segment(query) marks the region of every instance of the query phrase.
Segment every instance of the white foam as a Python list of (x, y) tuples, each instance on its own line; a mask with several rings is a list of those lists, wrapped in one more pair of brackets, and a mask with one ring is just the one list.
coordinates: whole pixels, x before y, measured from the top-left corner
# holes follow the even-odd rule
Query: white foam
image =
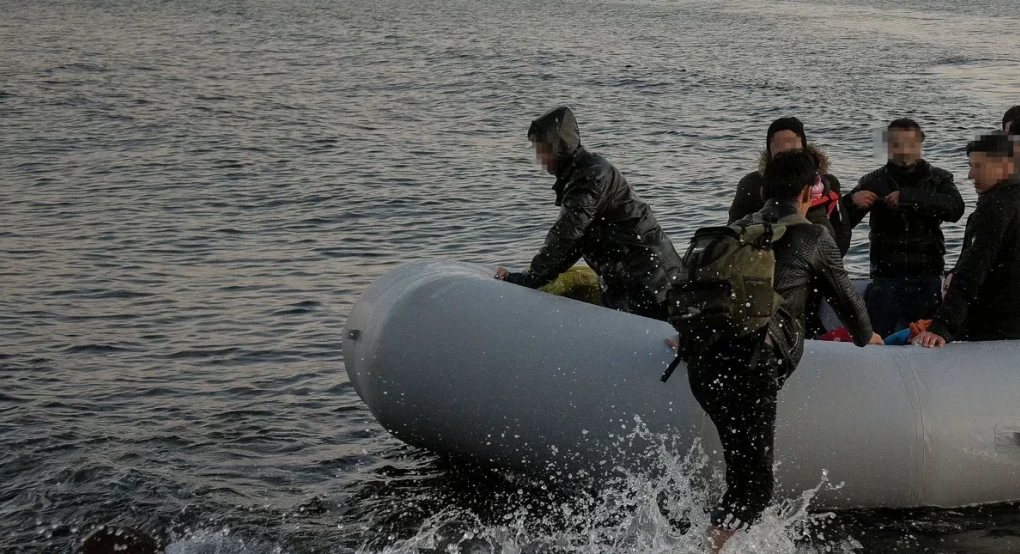
[[(469, 510), (451, 509), (435, 514), (423, 523), (413, 537), (396, 541), (382, 548), (361, 547), (358, 554), (409, 554), (447, 552), (516, 554), (546, 552), (561, 554), (677, 554), (706, 552), (705, 533), (709, 524), (709, 511), (715, 506), (725, 486), (722, 472), (707, 472), (707, 459), (698, 443), (686, 453), (677, 454), (669, 437), (651, 435), (638, 420), (634, 431), (618, 439), (622, 446), (636, 438), (651, 439), (656, 446), (648, 452), (657, 458), (654, 471), (644, 474), (620, 472), (620, 476), (594, 496), (581, 494), (573, 501), (553, 508), (553, 513), (537, 516), (522, 508), (497, 525), (485, 525)], [(833, 514), (812, 514), (807, 511), (816, 493), (829, 483), (823, 474), (818, 486), (805, 492), (797, 499), (773, 504), (766, 511), (761, 521), (748, 531), (738, 533), (727, 546), (723, 553), (800, 554), (836, 554), (852, 552), (861, 547), (856, 541), (844, 539), (831, 541), (820, 531)], [(690, 524), (680, 529), (670, 521)]]

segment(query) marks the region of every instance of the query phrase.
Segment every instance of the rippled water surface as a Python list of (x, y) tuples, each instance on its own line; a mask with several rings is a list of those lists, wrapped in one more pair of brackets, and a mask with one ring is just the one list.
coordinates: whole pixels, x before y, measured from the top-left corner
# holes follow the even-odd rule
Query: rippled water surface
[[(393, 440), (375, 422), (346, 379), (338, 334), (358, 294), (379, 275), (410, 259), (443, 258), (522, 266), (555, 216), (548, 177), (535, 167), (525, 136), (529, 120), (559, 103), (574, 106), (587, 144), (613, 161), (651, 204), (679, 247), (696, 228), (722, 218), (737, 180), (753, 167), (770, 119), (796, 113), (847, 188), (877, 164), (873, 131), (892, 117), (912, 115), (927, 128), (927, 158), (955, 173), (970, 207), (975, 199), (966, 176), (965, 141), (996, 126), (1005, 108), (1020, 101), (1020, 17), (1014, 0), (868, 2), (424, 0), (146, 0), (0, 2), (0, 552), (64, 552), (95, 525), (112, 521), (142, 527), (169, 541), (171, 552), (338, 552), (447, 548), (437, 535), (470, 536), (461, 546), (500, 544), (504, 553), (557, 543), (569, 552), (689, 551), (693, 542), (659, 540), (669, 525), (618, 505), (668, 492), (695, 512), (711, 500), (671, 483), (623, 482), (621, 496), (558, 490), (519, 477), (459, 469)], [(1020, 512), (1011, 507), (943, 513), (865, 512), (817, 522), (793, 508), (774, 513), (747, 551), (1004, 552), (1019, 550)], [(847, 263), (857, 275), (866, 273), (866, 227), (861, 227)], [(601, 538), (586, 549), (573, 546), (590, 523)], [(952, 259), (962, 236), (962, 224), (947, 226)]]

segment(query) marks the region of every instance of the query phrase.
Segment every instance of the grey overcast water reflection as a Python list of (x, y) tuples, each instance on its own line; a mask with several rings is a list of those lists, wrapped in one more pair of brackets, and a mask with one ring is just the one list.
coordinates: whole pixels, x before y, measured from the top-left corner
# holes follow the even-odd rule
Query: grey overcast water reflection
[[(873, 131), (892, 117), (913, 115), (928, 131), (927, 158), (955, 173), (970, 209), (975, 197), (966, 177), (965, 141), (996, 126), (1005, 108), (1020, 101), (1020, 11), (1015, 0), (935, 1), (752, 1), (324, 0), (0, 1), (0, 465), (0, 552), (65, 552), (94, 525), (111, 521), (142, 527), (170, 540), (172, 552), (344, 552), (405, 544), (439, 508), (455, 506), (487, 521), (529, 521), (517, 510), (545, 502), (547, 493), (516, 478), (456, 470), (425, 452), (404, 447), (380, 428), (351, 388), (344, 371), (338, 331), (360, 291), (381, 274), (404, 262), (432, 257), (523, 266), (555, 216), (549, 180), (534, 164), (525, 136), (529, 120), (559, 103), (575, 107), (586, 143), (616, 164), (650, 203), (679, 248), (696, 228), (723, 218), (737, 180), (753, 167), (770, 119), (793, 113), (805, 121), (809, 138), (829, 153), (845, 188), (877, 164)], [(1016, 508), (942, 513), (868, 513), (839, 515), (835, 528), (800, 545), (806, 551), (854, 548), (868, 552), (1003, 552), (1020, 550)], [(866, 227), (860, 227), (847, 264), (856, 275), (866, 274)], [(951, 259), (958, 253), (963, 223), (947, 226)]]

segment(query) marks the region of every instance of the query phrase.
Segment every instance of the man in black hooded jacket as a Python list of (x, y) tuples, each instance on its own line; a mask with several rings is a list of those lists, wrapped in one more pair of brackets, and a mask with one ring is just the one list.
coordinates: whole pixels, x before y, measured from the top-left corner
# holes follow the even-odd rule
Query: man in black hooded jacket
[(500, 267), (496, 278), (531, 288), (538, 288), (552, 281), (582, 258), (599, 275), (603, 304), (608, 307), (657, 319), (666, 320), (666, 293), (681, 262), (672, 244), (663, 232), (649, 206), (640, 199), (618, 170), (601, 156), (588, 151), (581, 145), (579, 129), (570, 108), (559, 107), (532, 122), (528, 135), (543, 166), (555, 177), (556, 205), (561, 207), (560, 215), (548, 233), (545, 244), (533, 259), (527, 271), (514, 273)]

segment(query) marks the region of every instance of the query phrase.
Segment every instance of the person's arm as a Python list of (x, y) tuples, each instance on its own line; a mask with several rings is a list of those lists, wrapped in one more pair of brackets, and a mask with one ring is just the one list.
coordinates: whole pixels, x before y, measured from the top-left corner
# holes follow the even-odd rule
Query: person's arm
[(863, 177), (858, 183), (858, 185), (843, 197), (842, 201), (846, 214), (848, 227), (852, 229), (858, 225), (870, 211), (872, 206), (877, 199), (877, 196), (873, 191), (867, 190)]
[(815, 278), (821, 290), (841, 322), (845, 326), (856, 345), (862, 347), (874, 342), (875, 337), (865, 303), (857, 292), (845, 269), (836, 243), (828, 233), (820, 233), (813, 262)]
[(728, 220), (727, 224), (731, 224), (747, 216), (760, 210), (764, 202), (761, 198), (761, 189), (757, 185), (760, 180), (755, 178), (755, 173), (747, 175), (738, 182), (737, 189), (728, 212)]
[(580, 243), (595, 216), (598, 196), (593, 183), (578, 184), (568, 191), (562, 202), (560, 215), (548, 233), (544, 245), (533, 259), (529, 271), (514, 273), (506, 273), (503, 280), (531, 288), (538, 288), (554, 280), (578, 261), (580, 257)]
[(902, 206), (907, 206), (933, 215), (945, 222), (957, 222), (962, 218), (965, 208), (965, 204), (960, 193), (953, 180), (952, 173), (938, 178), (934, 190), (921, 187), (901, 189), (898, 202)]
[(1007, 222), (1007, 209), (1016, 209), (988, 202), (985, 206), (979, 206), (971, 216), (973, 222), (968, 244), (966, 244), (952, 273), (952, 277), (947, 294), (932, 320), (928, 332), (942, 338), (945, 342), (951, 342), (958, 334), (967, 318), (969, 307), (976, 297), (998, 257)]

